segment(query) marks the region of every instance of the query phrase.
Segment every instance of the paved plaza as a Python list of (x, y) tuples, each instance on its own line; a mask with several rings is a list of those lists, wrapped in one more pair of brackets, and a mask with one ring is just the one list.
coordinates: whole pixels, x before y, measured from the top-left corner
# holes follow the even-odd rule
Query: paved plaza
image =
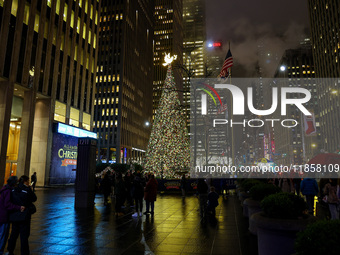
[[(154, 217), (144, 215), (140, 218), (132, 218), (132, 212), (118, 218), (114, 214), (114, 205), (104, 207), (102, 195), (96, 195), (94, 210), (74, 210), (74, 187), (54, 189), (38, 189), (36, 193), (38, 198), (37, 204), (37, 213), (33, 214), (30, 241), (31, 254), (101, 254), (127, 254), (209, 254), (248, 255), (257, 254), (257, 238), (248, 233), (248, 219), (242, 216), (242, 209), (236, 195), (231, 195), (226, 199), (220, 198), (216, 213), (216, 221), (211, 220), (205, 225), (200, 224), (198, 199), (192, 193), (183, 200), (179, 194), (168, 194), (158, 195), (155, 205), (155, 212)], [(19, 255), (20, 241), (18, 241), (15, 253)]]

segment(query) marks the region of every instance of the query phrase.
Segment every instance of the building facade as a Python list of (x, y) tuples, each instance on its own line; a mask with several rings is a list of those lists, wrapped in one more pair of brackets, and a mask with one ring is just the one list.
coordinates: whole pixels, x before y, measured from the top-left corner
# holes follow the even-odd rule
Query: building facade
[(100, 0), (91, 1), (83, 0), (55, 0), (41, 1), (35, 0), (27, 1), (9, 0), (0, 0), (0, 44), (0, 145), (0, 169), (0, 178), (1, 182), (10, 175), (29, 175), (36, 171), (38, 176), (38, 185), (45, 185), (50, 183), (50, 175), (52, 152), (54, 140), (53, 123), (58, 122), (77, 127), (81, 130), (91, 130), (92, 124), (94, 91), (97, 51), (96, 52), (99, 18)]
[(139, 162), (146, 148), (150, 132), (149, 127), (145, 125), (147, 121), (151, 122), (152, 116), (152, 91), (153, 69), (153, 23), (154, 1), (150, 0), (137, 1), (103, 0), (100, 20), (98, 58), (98, 65), (96, 83), (95, 117), (94, 130), (98, 136), (98, 160), (105, 162), (129, 163), (135, 161)]
[(155, 19), (154, 34), (154, 68), (153, 91), (153, 116), (155, 116), (161, 95), (164, 82), (166, 76), (167, 68), (163, 66), (165, 53), (170, 53), (170, 55), (177, 55), (177, 58), (173, 64), (174, 77), (181, 101), (182, 101), (183, 89), (183, 81), (181, 69), (183, 60), (183, 0), (155, 0), (155, 8), (154, 15)]
[[(295, 119), (298, 123), (294, 128), (285, 128), (278, 124), (274, 126), (274, 131), (272, 135), (275, 140), (275, 151), (272, 151), (273, 158), (276, 163), (286, 165), (292, 164), (296, 165), (300, 165), (305, 163), (319, 152), (321, 140), (320, 136), (319, 105), (317, 99), (317, 83), (315, 77), (315, 70), (311, 46), (312, 45), (308, 44), (296, 49), (286, 50), (282, 58), (275, 74), (275, 78), (283, 78), (279, 83), (279, 87), (286, 87), (290, 86), (295, 87), (302, 87), (310, 91), (312, 97), (310, 101), (304, 104), (305, 108), (309, 110), (313, 115), (313, 122), (315, 129), (314, 131), (308, 129), (307, 125), (312, 123), (306, 123), (306, 116), (304, 116), (296, 106), (288, 105), (285, 119)], [(298, 98), (298, 94), (289, 94), (294, 98)], [(281, 116), (277, 116), (278, 120)]]
[(340, 98), (339, 100), (340, 93), (339, 88), (340, 84), (339, 80), (340, 74), (340, 16), (339, 14), (340, 4), (338, 0), (331, 0), (327, 1), (317, 0), (309, 0), (308, 2), (311, 30), (313, 54), (315, 65), (316, 78), (334, 78), (323, 82), (317, 87), (318, 95), (318, 99), (320, 107), (320, 124), (322, 140), (321, 148), (325, 151), (332, 152), (337, 152), (340, 148)]

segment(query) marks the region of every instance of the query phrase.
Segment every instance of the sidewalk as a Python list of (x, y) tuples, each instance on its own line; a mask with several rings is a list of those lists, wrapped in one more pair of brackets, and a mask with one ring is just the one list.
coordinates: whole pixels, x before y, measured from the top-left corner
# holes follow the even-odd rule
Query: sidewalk
[[(124, 254), (128, 255), (135, 254), (204, 254), (257, 255), (257, 243), (256, 238), (248, 233), (248, 219), (243, 217), (240, 203), (236, 196), (231, 195), (227, 200), (219, 199), (220, 205), (216, 208), (217, 221), (203, 226), (200, 223), (198, 207), (198, 199), (192, 195), (182, 200), (179, 194), (163, 195), (158, 195), (155, 205), (155, 213), (154, 217), (144, 215), (140, 218), (132, 218), (130, 214), (117, 218), (114, 214), (114, 206), (106, 208), (103, 204), (102, 196), (98, 195), (96, 197), (94, 210), (88, 210), (74, 211), (74, 189), (69, 187), (64, 189), (53, 189), (37, 190), (37, 213), (33, 215), (31, 228), (30, 247), (32, 254), (75, 254), (79, 255), (86, 254)], [(18, 240), (15, 254), (20, 254), (20, 241)]]

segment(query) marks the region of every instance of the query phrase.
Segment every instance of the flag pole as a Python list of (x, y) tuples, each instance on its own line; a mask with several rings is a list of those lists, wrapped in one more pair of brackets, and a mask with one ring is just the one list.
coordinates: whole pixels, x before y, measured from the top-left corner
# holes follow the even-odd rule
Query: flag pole
[[(231, 127), (231, 143), (232, 159), (232, 166), (235, 166), (235, 158), (234, 141), (234, 136), (233, 127)], [(231, 119), (233, 119), (233, 98), (231, 93), (230, 92), (231, 112)], [(230, 84), (232, 83), (231, 80), (231, 68), (230, 66), (229, 71)], [(230, 50), (230, 39), (229, 41), (229, 52)]]

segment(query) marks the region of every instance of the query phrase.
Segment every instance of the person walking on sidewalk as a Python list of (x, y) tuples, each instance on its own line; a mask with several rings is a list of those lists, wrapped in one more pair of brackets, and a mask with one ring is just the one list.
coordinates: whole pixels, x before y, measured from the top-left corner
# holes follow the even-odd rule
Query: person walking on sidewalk
[(182, 195), (183, 199), (185, 197), (186, 189), (186, 178), (184, 173), (181, 179), (180, 185), (181, 187)]
[(302, 180), (300, 186), (301, 193), (306, 197), (306, 201), (308, 206), (308, 213), (312, 215), (313, 215), (314, 209), (314, 197), (318, 194), (319, 190), (318, 185), (315, 179), (310, 178), (306, 178)]
[(339, 188), (337, 179), (333, 178), (334, 179), (329, 179), (329, 183), (326, 184), (324, 188), (324, 194), (327, 195), (327, 201), (329, 208), (329, 209), (331, 216), (331, 220), (335, 220), (339, 219), (339, 213), (338, 211), (339, 201), (340, 203), (339, 198), (337, 194), (337, 192)]
[(208, 186), (204, 179), (199, 179), (198, 182), (197, 187), (197, 191), (199, 196), (200, 212), (201, 222), (204, 223), (205, 223), (206, 219), (207, 203), (208, 197)]
[(23, 205), (27, 208), (22, 212), (16, 211), (11, 213), (9, 218), (12, 223), (12, 229), (10, 237), (8, 241), (8, 245), (7, 249), (10, 255), (14, 252), (16, 244), (17, 239), (20, 233), (21, 255), (29, 255), (30, 253), (28, 240), (30, 233), (31, 215), (36, 212), (36, 208), (33, 203), (38, 199), (30, 186), (29, 177), (25, 175), (20, 177), (18, 186), (12, 190), (12, 200), (14, 204)]
[(108, 198), (111, 192), (111, 181), (109, 175), (110, 175), (110, 171), (107, 171), (105, 174), (103, 179), (100, 184), (101, 188), (104, 198), (104, 204), (105, 206), (108, 205)]
[(10, 225), (9, 220), (9, 213), (13, 211), (19, 211), (23, 212), (26, 208), (23, 206), (17, 205), (12, 203), (11, 200), (11, 191), (17, 184), (18, 180), (17, 176), (10, 176), (7, 181), (7, 183), (0, 191), (0, 255), (2, 255), (4, 251), (7, 241), (8, 238)]
[(115, 206), (115, 215), (118, 216), (123, 216), (124, 214), (122, 210), (122, 205), (123, 207), (126, 197), (126, 190), (124, 182), (122, 178), (122, 174), (121, 173), (117, 173), (116, 175), (115, 192), (115, 197), (116, 201)]
[(217, 215), (216, 214), (216, 208), (219, 204), (218, 200), (219, 196), (217, 192), (215, 192), (215, 188), (216, 187), (212, 186), (210, 187), (210, 191), (207, 198), (208, 198), (208, 200), (207, 211), (212, 213), (213, 216)]
[(35, 192), (35, 188), (37, 181), (37, 176), (35, 171), (31, 177), (31, 185), (33, 189), (33, 192)]
[(139, 170), (135, 175), (135, 176), (132, 183), (132, 195), (134, 199), (135, 203), (135, 214), (132, 215), (133, 217), (142, 216), (143, 203), (143, 199), (145, 183), (144, 177), (143, 179)]
[[(156, 201), (157, 193), (158, 182), (156, 180), (153, 174), (150, 177), (149, 181), (148, 181), (144, 190), (144, 199), (146, 202), (146, 212), (143, 214), (147, 214), (151, 213), (151, 215), (154, 215), (154, 202)], [(150, 207), (151, 204), (151, 212), (149, 211)]]

